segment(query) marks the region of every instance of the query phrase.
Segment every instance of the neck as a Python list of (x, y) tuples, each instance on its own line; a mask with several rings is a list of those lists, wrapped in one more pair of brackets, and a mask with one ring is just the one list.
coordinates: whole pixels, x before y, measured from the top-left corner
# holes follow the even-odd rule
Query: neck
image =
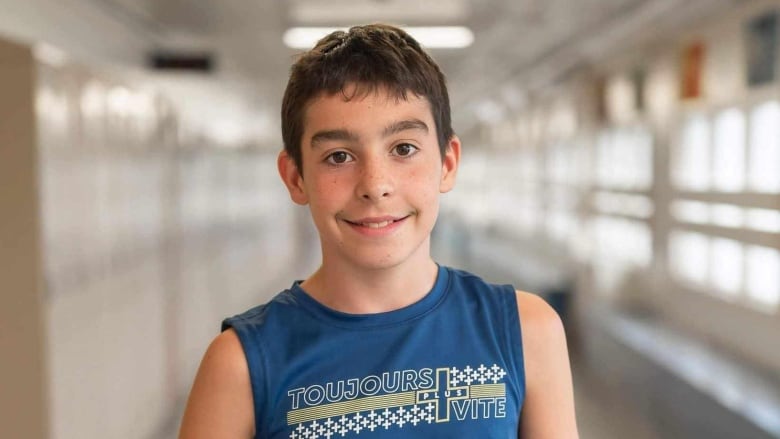
[(354, 314), (370, 314), (396, 310), (412, 304), (422, 299), (432, 288), (435, 283), (439, 267), (429, 256), (420, 261), (408, 260), (396, 266), (379, 268), (356, 267), (348, 264), (330, 264), (324, 258), (323, 263), (315, 273), (301, 284), (301, 288), (322, 304), (338, 311)]

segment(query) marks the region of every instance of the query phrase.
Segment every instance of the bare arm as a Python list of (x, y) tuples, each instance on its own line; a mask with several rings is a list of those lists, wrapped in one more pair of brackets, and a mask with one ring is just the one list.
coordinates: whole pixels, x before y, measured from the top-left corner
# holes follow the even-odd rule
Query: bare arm
[(526, 378), (526, 393), (521, 416), (521, 428), (518, 434), (524, 439), (578, 439), (575, 415), (572, 379), (564, 328), (558, 315), (544, 300), (533, 294), (517, 291), (518, 308), (520, 313)]
[(254, 424), (253, 401), (247, 363), (239, 340), (234, 330), (230, 329), (222, 333), (214, 339), (203, 357), (188, 400), (179, 434), (179, 439), (251, 439), (255, 433)]

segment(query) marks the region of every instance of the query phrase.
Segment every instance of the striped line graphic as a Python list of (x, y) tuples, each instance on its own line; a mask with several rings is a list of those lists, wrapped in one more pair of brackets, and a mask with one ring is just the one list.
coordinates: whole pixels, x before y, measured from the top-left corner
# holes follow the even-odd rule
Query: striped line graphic
[(471, 399), (478, 398), (503, 397), (506, 395), (506, 391), (505, 384), (494, 384), (474, 385), (470, 386), (470, 390), (469, 394)]
[(386, 395), (365, 397), (353, 400), (334, 403), (294, 410), (288, 412), (287, 419), (288, 425), (292, 425), (324, 418), (340, 416), (356, 412), (385, 409), (408, 405), (412, 405), (416, 403), (416, 392), (412, 391)]

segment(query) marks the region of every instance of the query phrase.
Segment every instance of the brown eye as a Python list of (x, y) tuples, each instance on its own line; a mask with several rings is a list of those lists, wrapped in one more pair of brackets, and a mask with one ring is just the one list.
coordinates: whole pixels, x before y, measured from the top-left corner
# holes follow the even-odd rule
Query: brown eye
[(394, 147), (394, 154), (398, 156), (405, 157), (413, 155), (417, 152), (418, 148), (413, 145), (406, 143), (402, 143)]
[(343, 151), (338, 151), (331, 154), (327, 157), (327, 162), (334, 164), (342, 164), (350, 161), (351, 156), (350, 158), (349, 154)]

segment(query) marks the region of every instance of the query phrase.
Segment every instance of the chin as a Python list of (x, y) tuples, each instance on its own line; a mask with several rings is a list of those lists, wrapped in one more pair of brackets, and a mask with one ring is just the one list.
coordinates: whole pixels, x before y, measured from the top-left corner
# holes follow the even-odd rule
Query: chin
[(423, 242), (419, 245), (414, 247), (394, 248), (388, 248), (362, 249), (356, 250), (345, 249), (345, 252), (352, 261), (354, 265), (370, 270), (379, 270), (395, 268), (407, 262), (418, 259), (418, 252), (423, 250)]
[(367, 270), (382, 270), (394, 268), (402, 264), (407, 259), (399, 255), (369, 256), (358, 259), (354, 257), (358, 255), (353, 255), (353, 259), (353, 264)]

